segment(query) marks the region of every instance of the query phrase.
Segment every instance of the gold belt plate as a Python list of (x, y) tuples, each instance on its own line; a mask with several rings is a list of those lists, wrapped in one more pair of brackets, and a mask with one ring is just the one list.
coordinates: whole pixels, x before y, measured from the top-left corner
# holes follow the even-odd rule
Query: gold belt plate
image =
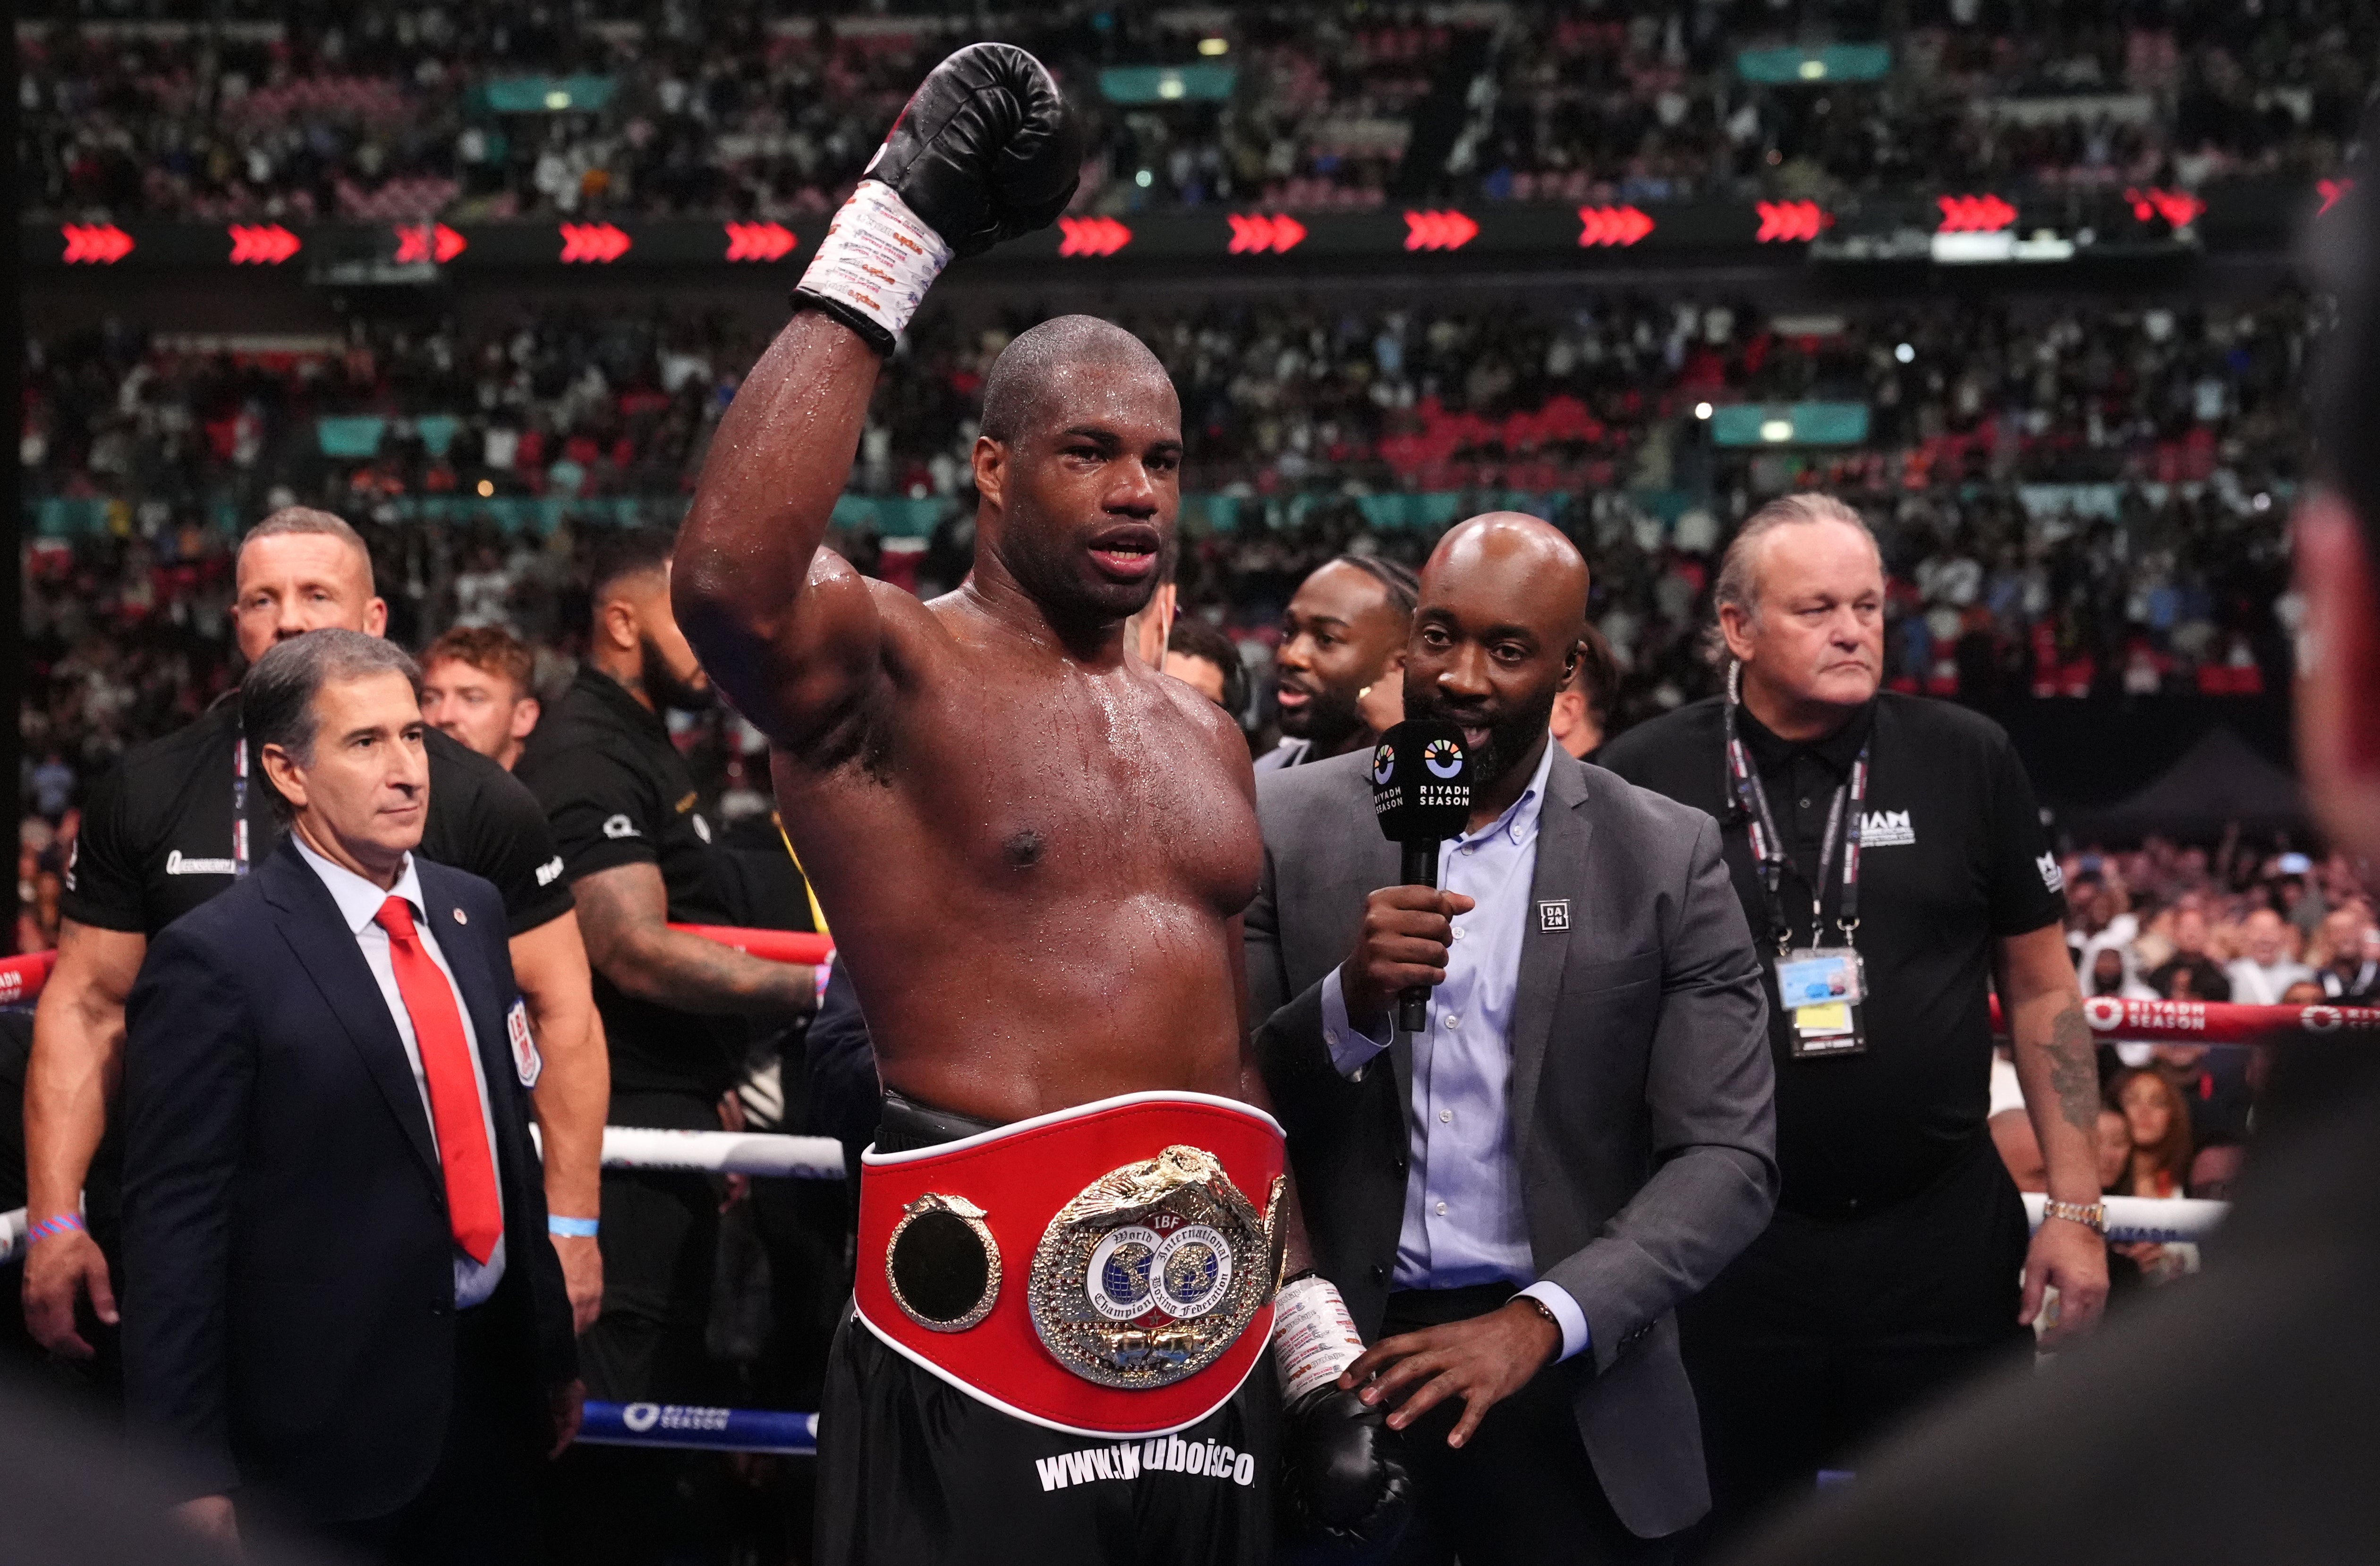
[(1211, 1153), (1177, 1144), (1148, 1159), (1114, 1169), (1085, 1188), (1051, 1219), (1035, 1252), (1027, 1289), (1035, 1330), (1055, 1359), (1072, 1373), (1102, 1387), (1142, 1390), (1170, 1385), (1200, 1372), (1231, 1346), (1277, 1290), (1281, 1262), (1280, 1202), (1284, 1181), (1275, 1178), (1263, 1213), (1239, 1191)]

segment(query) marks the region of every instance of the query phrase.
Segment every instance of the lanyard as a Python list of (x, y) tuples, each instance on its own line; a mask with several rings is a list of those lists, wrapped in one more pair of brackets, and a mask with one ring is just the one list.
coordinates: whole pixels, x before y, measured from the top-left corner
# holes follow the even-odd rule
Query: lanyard
[[(1790, 945), (1790, 931), (1780, 893), (1781, 879), (1790, 863), (1763, 784), (1738, 731), (1735, 679), (1731, 670), (1729, 695), (1723, 704), (1724, 744), (1728, 791), (1745, 820), (1752, 850), (1760, 868), (1773, 935), (1780, 953)], [(1815, 876), (1811, 886), (1813, 943), (1822, 941), (1823, 892), (1840, 833), (1843, 848), (1841, 889), (1836, 923), (1848, 946), (1858, 926), (1858, 879), (1864, 804), (1870, 768), (1870, 741), (1863, 744), (1847, 782), (1837, 788), (1829, 810)]]
[(233, 875), (237, 878), (244, 877), (249, 870), (249, 826), (246, 814), (249, 785), (248, 747), (244, 734), (236, 734), (234, 739), (232, 852)]

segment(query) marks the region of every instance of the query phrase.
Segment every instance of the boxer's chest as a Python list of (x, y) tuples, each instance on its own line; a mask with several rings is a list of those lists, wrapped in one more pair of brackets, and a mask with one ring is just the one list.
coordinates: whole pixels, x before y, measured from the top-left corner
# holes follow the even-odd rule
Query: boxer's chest
[(1160, 692), (1087, 690), (1078, 686), (1048, 693), (1056, 699), (987, 701), (982, 742), (966, 747), (974, 774), (965, 807), (948, 817), (944, 827), (960, 834), (965, 859), (1001, 880), (1050, 891), (1065, 885), (1107, 895), (1183, 892), (1232, 913), (1254, 896), (1262, 844), (1253, 808), (1214, 743)]

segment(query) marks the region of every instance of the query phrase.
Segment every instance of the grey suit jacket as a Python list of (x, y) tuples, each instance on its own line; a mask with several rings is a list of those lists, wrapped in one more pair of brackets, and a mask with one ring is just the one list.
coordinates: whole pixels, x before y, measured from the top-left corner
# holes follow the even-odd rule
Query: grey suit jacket
[[(1766, 1002), (1757, 957), (1710, 818), (1558, 752), (1549, 767), (1513, 1021), (1510, 1109), (1535, 1265), (1575, 1299), (1589, 1323), (1590, 1349), (1549, 1370), (1566, 1380), (1585, 1448), (1618, 1517), (1639, 1536), (1657, 1537), (1693, 1524), (1710, 1505), (1696, 1410), (1678, 1352), (1673, 1307), (1713, 1280), (1767, 1224), (1778, 1191)], [(1398, 1244), (1411, 1143), (1411, 1039), (1399, 1031), (1387, 1057), (1351, 1080), (1334, 1069), (1322, 1034), (1321, 980), (1351, 953), (1368, 892), (1399, 880), (1399, 855), (1375, 824), (1366, 753), (1263, 775), (1257, 800), (1266, 850), (1261, 888), (1245, 920), (1257, 1052), (1281, 1120), (1320, 1270), (1339, 1287), (1367, 1341), (1379, 1332)]]

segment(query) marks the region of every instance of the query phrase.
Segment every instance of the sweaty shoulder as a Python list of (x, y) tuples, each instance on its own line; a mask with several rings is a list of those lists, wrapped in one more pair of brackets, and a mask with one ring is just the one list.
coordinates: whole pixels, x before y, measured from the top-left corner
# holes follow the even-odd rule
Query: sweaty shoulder
[(1221, 756), (1230, 760), (1252, 762), (1245, 735), (1237, 723), (1221, 708), (1183, 681), (1154, 672), (1151, 676), (1201, 735)]

